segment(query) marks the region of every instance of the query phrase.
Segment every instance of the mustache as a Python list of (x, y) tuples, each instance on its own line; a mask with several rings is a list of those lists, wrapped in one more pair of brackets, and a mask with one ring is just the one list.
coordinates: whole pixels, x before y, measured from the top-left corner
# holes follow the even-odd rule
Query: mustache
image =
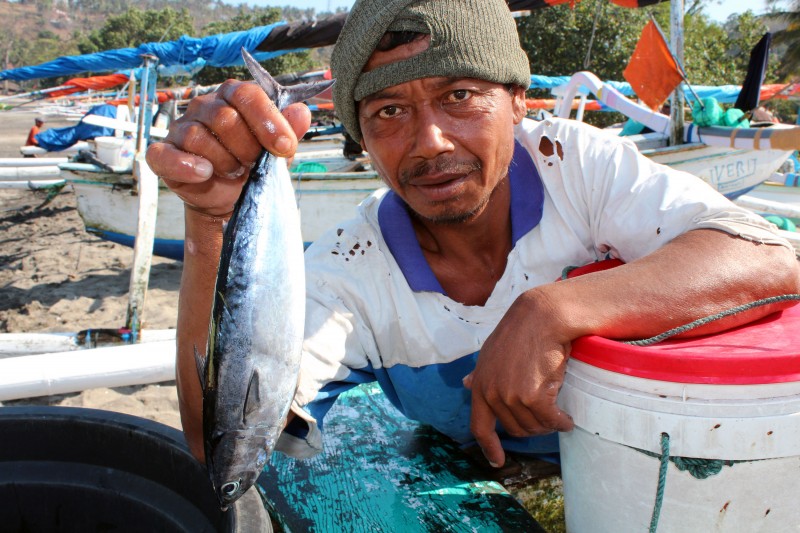
[(479, 171), (483, 168), (479, 161), (459, 161), (454, 158), (448, 157), (442, 157), (434, 160), (424, 161), (409, 169), (405, 170), (400, 173), (400, 183), (407, 184), (413, 179), (420, 178), (430, 174), (461, 174), (465, 175), (475, 171)]

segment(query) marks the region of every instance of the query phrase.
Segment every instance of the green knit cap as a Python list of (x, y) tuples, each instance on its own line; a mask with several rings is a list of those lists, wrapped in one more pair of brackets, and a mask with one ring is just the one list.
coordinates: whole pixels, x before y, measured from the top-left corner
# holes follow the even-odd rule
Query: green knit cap
[[(426, 77), (466, 77), (486, 80), (502, 84), (513, 84), (527, 88), (530, 83), (530, 71), (528, 59), (520, 44), (515, 22), (504, 0), (357, 0), (349, 14), (332, 54), (331, 69), (336, 81), (333, 87), (333, 99), (337, 115), (353, 138), (359, 142), (362, 137), (355, 103), (369, 95), (391, 86)], [(364, 74), (362, 70), (386, 31), (412, 31), (431, 35), (429, 48), (414, 57), (379, 67)]]

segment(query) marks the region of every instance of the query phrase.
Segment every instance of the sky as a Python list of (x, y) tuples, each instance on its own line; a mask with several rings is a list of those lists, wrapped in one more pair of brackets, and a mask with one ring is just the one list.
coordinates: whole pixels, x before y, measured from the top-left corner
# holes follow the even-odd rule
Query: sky
[[(720, 22), (724, 22), (730, 14), (743, 12), (749, 9), (756, 14), (763, 14), (766, 10), (766, 0), (711, 0), (710, 4), (705, 7), (705, 11), (711, 19)], [(333, 11), (340, 7), (348, 8), (353, 5), (353, 0), (280, 0), (276, 1), (266, 0), (248, 0), (248, 4), (259, 6), (274, 6), (281, 7), (287, 5), (303, 9), (314, 8), (318, 13)], [(785, 6), (790, 5), (790, 0), (783, 0), (779, 2)]]

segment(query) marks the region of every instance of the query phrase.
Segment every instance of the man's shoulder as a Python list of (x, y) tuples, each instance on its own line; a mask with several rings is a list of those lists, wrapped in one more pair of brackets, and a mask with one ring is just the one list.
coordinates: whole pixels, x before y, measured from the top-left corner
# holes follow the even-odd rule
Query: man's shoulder
[(570, 132), (577, 134), (592, 136), (597, 135), (603, 136), (604, 135), (616, 136), (616, 134), (606, 132), (590, 124), (572, 119), (551, 116), (542, 119), (524, 118), (514, 131), (517, 138), (522, 137), (546, 134), (548, 132)]

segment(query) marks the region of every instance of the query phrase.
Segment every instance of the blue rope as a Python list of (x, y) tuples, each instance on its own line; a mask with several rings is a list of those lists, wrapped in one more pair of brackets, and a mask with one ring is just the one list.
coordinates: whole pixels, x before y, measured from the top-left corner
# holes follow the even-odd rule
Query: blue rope
[(722, 318), (743, 312), (756, 307), (784, 301), (800, 300), (800, 294), (789, 294), (762, 299), (747, 304), (741, 305), (725, 311), (699, 319), (688, 324), (674, 328), (656, 336), (647, 339), (630, 341), (623, 341), (624, 343), (637, 346), (648, 346), (662, 341), (668, 338), (690, 330)]
[(656, 493), (656, 499), (650, 524), (649, 533), (655, 533), (657, 528), (658, 522), (660, 515), (666, 483), (666, 479), (669, 461), (669, 435), (666, 433), (661, 433), (661, 443), (662, 453), (660, 457), (660, 464), (658, 481)]

